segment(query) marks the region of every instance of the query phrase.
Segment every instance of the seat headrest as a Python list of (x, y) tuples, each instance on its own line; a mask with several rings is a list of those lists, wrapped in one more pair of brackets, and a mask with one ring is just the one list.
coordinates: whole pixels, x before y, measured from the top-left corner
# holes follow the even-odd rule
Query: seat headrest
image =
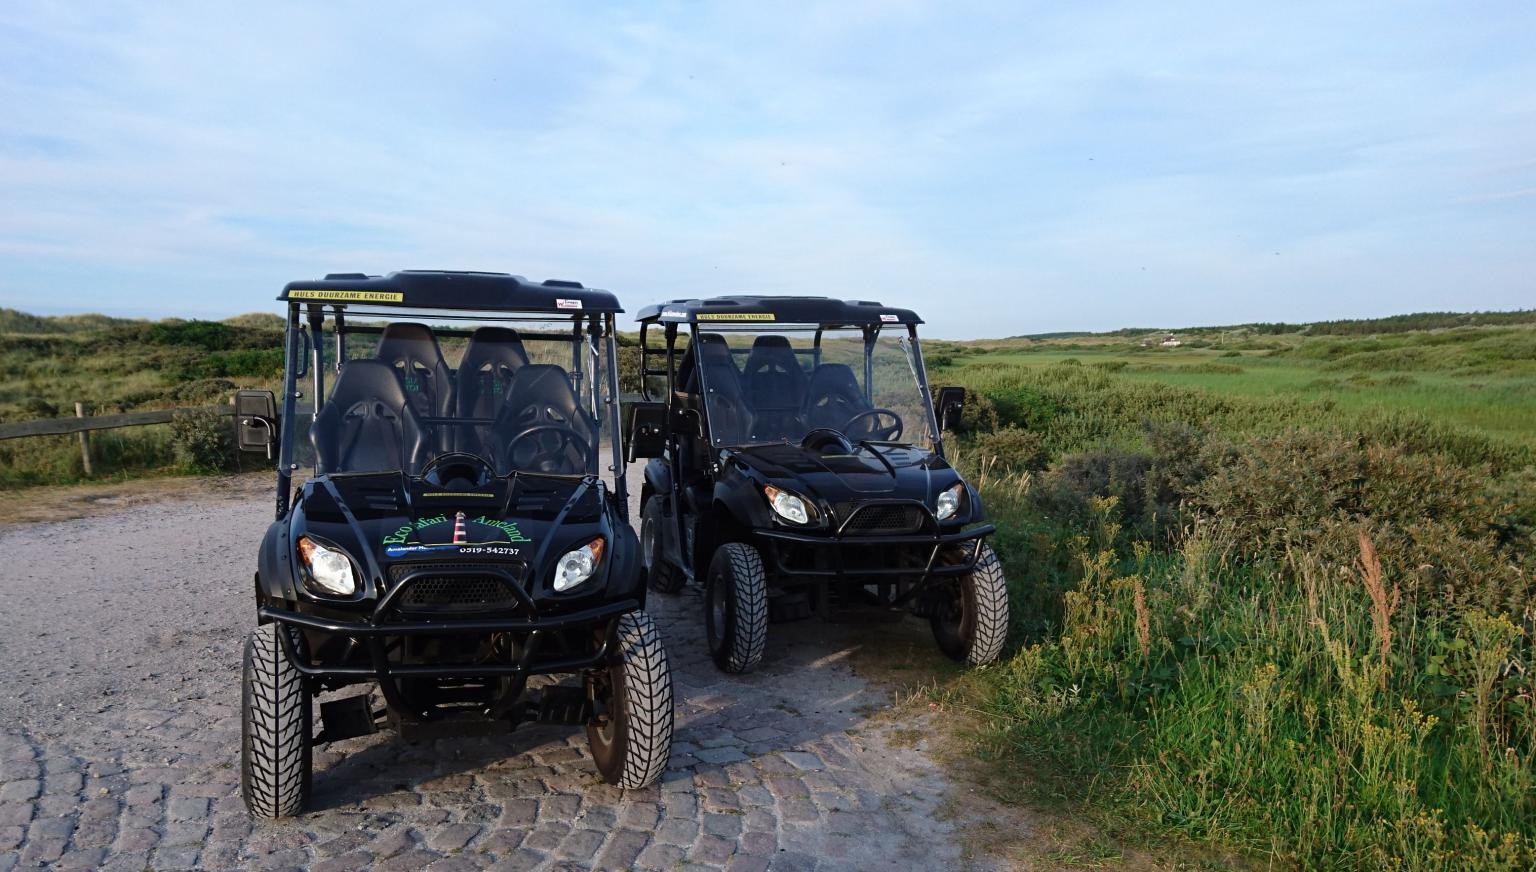
[(734, 364), (732, 354), (723, 336), (719, 334), (701, 334), (698, 339), (699, 358), (701, 362), (715, 364)]
[(776, 335), (762, 335), (755, 339), (746, 363), (746, 369), (750, 371), (768, 366), (772, 366), (803, 373), (804, 371), (799, 362), (792, 346), (787, 337)]
[(434, 332), (427, 325), (410, 322), (397, 322), (387, 325), (382, 333), (375, 357), (390, 362), (405, 360), (420, 362), (433, 369), (444, 359)]
[(528, 363), (528, 356), (518, 333), (510, 328), (488, 326), (476, 329), (469, 339), (459, 370), (475, 371), (487, 363), (498, 363), (517, 368)]
[(849, 365), (834, 363), (820, 364), (812, 374), (810, 380), (809, 395), (814, 398), (818, 392), (829, 392), (835, 390), (851, 390), (855, 393), (862, 394), (857, 377)]
[(398, 376), (391, 365), (380, 360), (356, 359), (345, 363), (332, 388), (328, 403), (340, 406), (349, 406), (362, 401), (375, 400), (397, 410), (408, 406), (408, 398)]
[(508, 407), (518, 413), (530, 405), (548, 406), (568, 416), (581, 410), (569, 377), (564, 369), (556, 365), (528, 364), (517, 370), (511, 389)]

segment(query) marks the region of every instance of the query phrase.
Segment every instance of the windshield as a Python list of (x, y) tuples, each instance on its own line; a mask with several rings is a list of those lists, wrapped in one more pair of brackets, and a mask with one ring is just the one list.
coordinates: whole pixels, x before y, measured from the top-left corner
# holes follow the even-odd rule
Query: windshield
[(536, 321), (508, 318), (422, 313), (414, 320), (399, 320), (399, 314), (345, 312), (340, 322), (329, 317), (314, 344), (321, 349), (327, 396), (308, 429), (317, 473), (403, 471), (416, 475), (435, 459), (451, 453), (474, 455), (498, 476), (517, 471), (567, 475), (597, 473), (600, 449), (607, 436), (600, 400), (607, 390), (607, 357), (592, 325), (578, 318)]
[(778, 327), (772, 332), (722, 330), (698, 333), (679, 371), (685, 391), (701, 392), (708, 412), (711, 442), (717, 446), (801, 442), (809, 432), (824, 428), (842, 433), (852, 441), (894, 442), (932, 447), (928, 401), (918, 383), (914, 343), (903, 329), (886, 333), (874, 328), (818, 328), (813, 325), (801, 328)]

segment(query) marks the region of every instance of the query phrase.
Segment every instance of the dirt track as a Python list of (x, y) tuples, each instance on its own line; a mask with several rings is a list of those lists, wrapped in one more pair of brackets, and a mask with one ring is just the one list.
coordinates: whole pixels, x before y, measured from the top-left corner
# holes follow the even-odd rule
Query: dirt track
[(957, 791), (917, 740), (932, 725), (880, 716), (891, 694), (857, 673), (860, 664), (898, 655), (925, 662), (938, 656), (923, 626), (851, 627), (814, 622), (774, 626), (762, 671), (747, 677), (722, 676), (704, 657), (696, 593), (650, 601), (676, 672), (678, 730), (674, 758), (661, 786), (625, 795), (597, 781), (580, 730), (540, 727), (493, 738), (453, 738), (412, 746), (387, 733), (317, 749), (314, 810), (288, 823), (251, 825), (238, 798), (238, 672), (243, 638), (254, 622), (251, 577), (257, 540), (270, 517), (269, 492), (237, 480), (212, 484), (200, 495), (106, 510), (91, 517), (0, 528), (0, 784), (0, 872), (13, 868), (371, 868), (930, 869), (994, 864), (967, 859), (952, 800)]

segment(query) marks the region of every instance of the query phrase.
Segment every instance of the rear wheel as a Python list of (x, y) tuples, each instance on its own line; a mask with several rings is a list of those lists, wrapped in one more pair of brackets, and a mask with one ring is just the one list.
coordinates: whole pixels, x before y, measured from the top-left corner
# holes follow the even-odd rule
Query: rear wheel
[(311, 756), (312, 700), (301, 673), (291, 661), (280, 635), (284, 631), (278, 624), (270, 623), (257, 627), (249, 636), (244, 652), (242, 676), (242, 736), (241, 791), (251, 815), (263, 818), (278, 818), (297, 814), (303, 807), (311, 790)]
[(687, 577), (675, 566), (667, 561), (664, 555), (664, 529), (662, 525), (666, 522), (661, 496), (652, 496), (646, 502), (642, 511), (641, 536), (641, 547), (650, 588), (660, 593), (674, 594), (682, 590)]
[(666, 654), (653, 622), (642, 610), (621, 615), (617, 630), (621, 661), (591, 678), (595, 703), (593, 719), (586, 728), (593, 760), (605, 781), (629, 790), (645, 787), (659, 778), (670, 756), (673, 728), (673, 688)]
[(983, 542), (978, 546), (981, 550), (975, 567), (971, 573), (943, 583), (942, 596), (936, 610), (930, 618), (931, 629), (940, 648), (948, 657), (972, 666), (984, 665), (995, 661), (1000, 654), (1006, 639), (1008, 624), (1008, 596), (1005, 579), (998, 559), (989, 545)]
[(744, 673), (753, 670), (761, 660), (765, 646), (769, 611), (766, 580), (760, 556), (755, 548), (743, 543), (727, 543), (717, 549), (711, 562), (705, 592), (706, 627), (710, 651), (717, 666), (725, 672)]

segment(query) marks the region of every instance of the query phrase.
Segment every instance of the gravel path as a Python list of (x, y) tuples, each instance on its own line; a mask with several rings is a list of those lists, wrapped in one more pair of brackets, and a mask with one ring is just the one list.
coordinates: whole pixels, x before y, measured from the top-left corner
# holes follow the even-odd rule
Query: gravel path
[[(242, 643), (254, 620), (251, 576), (258, 539), (271, 514), (268, 493), (214, 483), (203, 495), (72, 521), (0, 527), (0, 872), (16, 868), (204, 868), (423, 869), (939, 869), (965, 865), (955, 823), (945, 818), (951, 786), (926, 754), (886, 737), (912, 734), (912, 726), (876, 716), (890, 694), (856, 674), (849, 664), (871, 629), (809, 621), (775, 626), (762, 670), (748, 677), (719, 674), (704, 655), (698, 596), (652, 597), (650, 608), (665, 638), (676, 677), (678, 732), (673, 761), (660, 786), (625, 794), (599, 782), (577, 728), (526, 728), (495, 738), (463, 737), (410, 745), (388, 732), (316, 749), (314, 810), (289, 822), (253, 825), (238, 798), (238, 678)], [(899, 645), (932, 647), (925, 628), (910, 622), (874, 634)]]

